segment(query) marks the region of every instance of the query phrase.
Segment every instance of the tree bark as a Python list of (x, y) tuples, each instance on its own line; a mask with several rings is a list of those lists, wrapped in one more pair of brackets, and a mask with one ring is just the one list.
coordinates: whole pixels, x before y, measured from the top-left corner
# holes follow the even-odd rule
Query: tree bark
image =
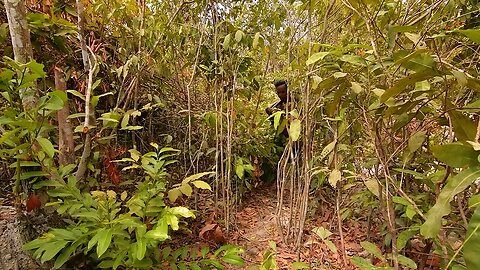
[[(75, 162), (74, 148), (75, 148), (74, 143), (72, 127), (70, 120), (68, 117), (70, 112), (68, 100), (66, 100), (62, 109), (57, 112), (58, 127), (59, 133), (59, 149), (60, 153), (59, 158), (59, 164), (64, 165), (71, 164)], [(64, 91), (67, 89), (63, 70), (56, 66), (55, 66), (54, 70), (55, 80), (55, 86), (56, 90)]]
[(90, 110), (90, 98), (94, 67), (91, 67), (91, 60), (87, 46), (86, 42), (85, 31), (85, 21), (84, 8), (82, 0), (76, 0), (78, 18), (78, 22), (79, 38), (81, 48), (84, 67), (85, 72), (88, 73), (86, 96), (84, 132), (85, 133), (83, 150), (81, 158), (77, 171), (75, 175), (77, 181), (84, 180), (87, 169), (88, 160), (90, 156), (91, 149), (91, 137), (89, 129), (89, 121), (92, 114)]
[[(16, 61), (23, 64), (33, 60), (33, 54), (29, 31), (26, 16), (26, 9), (24, 0), (4, 0), (4, 4), (6, 11), (14, 55)], [(34, 107), (37, 102), (37, 94), (35, 90), (36, 86), (31, 88), (25, 88), (19, 89), (19, 94), (24, 108), (27, 109)]]

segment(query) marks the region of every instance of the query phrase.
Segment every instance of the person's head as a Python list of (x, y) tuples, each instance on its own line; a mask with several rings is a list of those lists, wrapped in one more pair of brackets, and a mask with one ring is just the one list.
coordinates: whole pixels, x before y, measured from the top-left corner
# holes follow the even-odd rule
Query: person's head
[(276, 90), (277, 95), (280, 99), (281, 101), (286, 102), (287, 100), (287, 96), (288, 92), (287, 87), (287, 81), (285, 80), (278, 80), (274, 82), (274, 83)]

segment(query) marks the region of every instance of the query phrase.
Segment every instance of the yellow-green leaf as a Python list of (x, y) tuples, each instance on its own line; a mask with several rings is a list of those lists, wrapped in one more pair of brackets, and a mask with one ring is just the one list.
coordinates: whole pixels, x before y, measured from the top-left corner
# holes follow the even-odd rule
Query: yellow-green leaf
[(37, 141), (40, 145), (43, 150), (48, 156), (52, 158), (54, 156), (55, 150), (53, 145), (48, 139), (44, 138), (36, 138)]
[(301, 131), (301, 121), (298, 119), (296, 119), (292, 121), (290, 125), (290, 131), (289, 129), (290, 138), (293, 140), (291, 141), (296, 141), (299, 139)]
[(212, 191), (211, 186), (207, 183), (203, 181), (199, 180), (195, 181), (192, 182), (192, 183), (196, 188), (205, 189)]

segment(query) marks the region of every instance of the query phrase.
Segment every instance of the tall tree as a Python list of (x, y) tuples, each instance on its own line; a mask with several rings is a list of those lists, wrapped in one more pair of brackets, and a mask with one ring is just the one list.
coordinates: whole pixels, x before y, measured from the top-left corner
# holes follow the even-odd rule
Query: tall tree
[[(26, 18), (26, 8), (24, 0), (5, 0), (4, 3), (8, 20), (11, 39), (15, 60), (20, 63), (27, 63), (33, 59), (33, 53), (28, 26)], [(37, 101), (37, 94), (34, 88), (21, 88), (19, 92), (24, 108), (27, 109), (33, 107)]]

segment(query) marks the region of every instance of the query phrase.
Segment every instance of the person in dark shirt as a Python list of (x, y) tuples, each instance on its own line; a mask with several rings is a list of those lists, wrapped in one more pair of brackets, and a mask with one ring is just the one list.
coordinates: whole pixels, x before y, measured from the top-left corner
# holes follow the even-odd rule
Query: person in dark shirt
[(288, 90), (287, 81), (285, 80), (278, 80), (274, 82), (274, 83), (276, 90), (277, 96), (278, 96), (280, 100), (279, 100), (267, 108), (266, 107), (266, 112), (268, 115), (272, 115), (273, 113), (277, 111), (281, 111), (285, 110), (285, 106), (287, 102), (288, 96)]

